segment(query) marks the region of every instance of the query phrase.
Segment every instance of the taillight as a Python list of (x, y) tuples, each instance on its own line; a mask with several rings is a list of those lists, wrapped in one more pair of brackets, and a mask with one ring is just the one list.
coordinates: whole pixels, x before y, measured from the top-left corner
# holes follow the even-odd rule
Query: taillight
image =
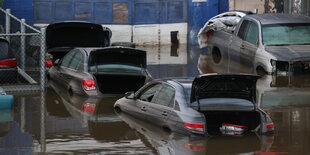
[(92, 90), (96, 90), (95, 81), (92, 79), (83, 79), (82, 84), (84, 90), (88, 91)]
[(53, 64), (52, 60), (47, 60), (46, 59), (45, 66), (49, 68), (53, 66)]
[(17, 65), (16, 59), (8, 59), (0, 61), (0, 66), (14, 67), (18, 66)]
[(83, 108), (83, 112), (92, 113), (96, 110), (95, 109), (96, 105), (93, 103), (86, 102), (85, 104), (84, 102)]
[(184, 149), (185, 148), (192, 151), (204, 151), (205, 149), (205, 144), (202, 142), (198, 143), (189, 143), (184, 145)]
[(196, 132), (198, 132), (203, 133), (204, 131), (204, 124), (202, 123), (197, 123), (185, 122), (184, 124), (185, 128), (186, 128), (191, 131)]
[(207, 38), (208, 38), (212, 35), (212, 31), (208, 31), (207, 34)]
[(269, 123), (267, 124), (266, 125), (266, 129), (269, 131), (274, 130), (274, 124), (273, 123)]

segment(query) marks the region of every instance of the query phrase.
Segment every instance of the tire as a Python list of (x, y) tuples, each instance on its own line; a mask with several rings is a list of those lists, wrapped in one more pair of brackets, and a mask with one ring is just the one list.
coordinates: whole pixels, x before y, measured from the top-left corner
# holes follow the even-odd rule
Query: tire
[(222, 56), (220, 50), (217, 48), (215, 48), (213, 49), (211, 55), (212, 53), (212, 59), (215, 64), (219, 64), (222, 58)]
[(256, 68), (256, 74), (262, 76), (269, 74), (268, 73), (263, 67), (259, 66)]

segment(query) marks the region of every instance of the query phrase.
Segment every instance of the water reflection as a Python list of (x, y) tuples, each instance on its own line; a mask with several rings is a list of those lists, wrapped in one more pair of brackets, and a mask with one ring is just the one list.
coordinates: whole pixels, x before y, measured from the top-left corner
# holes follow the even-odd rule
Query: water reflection
[[(45, 95), (45, 107), (41, 108), (41, 94), (36, 94), (20, 96), (15, 95), (15, 109), (6, 112), (0, 111), (0, 154), (25, 154), (40, 153), (79, 154), (182, 154), (281, 154), (310, 154), (310, 107), (310, 100), (309, 77), (304, 76), (277, 77), (268, 75), (260, 79), (257, 84), (258, 92), (258, 100), (262, 107), (271, 117), (275, 125), (275, 132), (274, 137), (251, 135), (239, 137), (223, 136), (203, 137), (189, 137), (167, 132), (161, 129), (132, 118), (115, 114), (112, 106), (118, 97), (108, 97), (100, 99), (92, 98), (84, 98), (80, 96), (69, 96), (66, 91), (59, 89), (55, 85), (48, 89)], [(149, 62), (148, 67), (154, 78), (173, 76), (195, 76), (199, 74), (198, 70), (202, 73), (218, 72), (223, 73), (241, 73), (243, 66), (238, 62), (220, 60), (217, 64), (209, 61), (208, 54), (198, 56), (201, 50), (196, 47), (180, 45), (171, 52), (171, 46), (146, 48)], [(41, 113), (46, 114), (43, 120)]]
[(264, 135), (260, 136), (253, 134), (242, 136), (224, 136), (202, 137), (188, 136), (180, 135), (176, 133), (171, 133), (162, 129), (152, 125), (153, 124), (146, 123), (131, 116), (124, 113), (120, 113), (119, 116), (132, 128), (136, 130), (144, 136), (148, 140), (143, 143), (150, 143), (156, 152), (157, 154), (166, 155), (170, 154), (173, 155), (179, 155), (202, 154), (246, 154), (258, 152), (264, 152), (268, 150), (271, 146), (273, 142), (273, 136), (268, 136)]
[(171, 45), (151, 46), (138, 46), (137, 48), (147, 51), (147, 61), (148, 65), (147, 67), (153, 77), (153, 78), (174, 77), (180, 77), (195, 76), (199, 74), (197, 68), (197, 62), (199, 55), (199, 51), (198, 47), (189, 46), (185, 44), (179, 44), (175, 45)]
[[(94, 98), (84, 97), (77, 95), (70, 95), (61, 89), (54, 83), (49, 83), (52, 89), (48, 90), (55, 96), (48, 96), (52, 98), (46, 100), (53, 101), (47, 105), (47, 110), (51, 117), (59, 117), (57, 118), (53, 118), (51, 124), (47, 123), (52, 128), (57, 129), (53, 131), (49, 131), (47, 126), (46, 141), (46, 152), (58, 153), (81, 152), (79, 153), (96, 152), (109, 152), (109, 154), (117, 154), (124, 151), (140, 153), (149, 151), (147, 147), (140, 140), (135, 131), (128, 127), (114, 112), (113, 105), (118, 97)], [(62, 112), (55, 112), (55, 107), (64, 108), (60, 110)], [(52, 106), (54, 104), (57, 106)]]
[[(310, 154), (309, 144), (310, 146), (310, 118), (309, 120), (310, 112), (310, 75), (294, 75), (284, 76), (266, 75), (257, 81), (257, 87), (258, 103), (271, 117), (275, 125), (275, 141), (266, 154)], [(197, 65), (200, 73), (238, 73), (242, 72), (249, 73), (254, 73), (253, 69), (251, 69), (243, 63), (226, 55), (222, 55), (222, 59), (218, 62), (215, 62), (211, 54), (201, 54)], [(265, 154), (264, 152), (258, 152), (258, 154)]]
[(14, 109), (11, 109), (7, 110), (0, 110), (0, 154), (31, 154), (32, 152), (32, 139), (31, 135), (27, 133), (22, 131), (19, 125), (19, 124), (14, 121), (15, 114)]

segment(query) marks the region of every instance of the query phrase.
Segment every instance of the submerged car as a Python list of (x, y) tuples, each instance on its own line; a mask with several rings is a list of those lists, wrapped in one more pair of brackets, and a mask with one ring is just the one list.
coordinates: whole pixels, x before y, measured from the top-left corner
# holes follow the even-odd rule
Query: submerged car
[(192, 133), (201, 135), (212, 134), (238, 135), (247, 132), (255, 132), (263, 134), (274, 132), (274, 126), (272, 121), (268, 115), (256, 105), (256, 81), (261, 77), (256, 75), (234, 74), (206, 74), (198, 76), (194, 79), (190, 78), (161, 79), (150, 82), (136, 92), (127, 92), (124, 97), (116, 101), (114, 107), (117, 112), (124, 112), (153, 123), (168, 130), (186, 134)]
[(138, 49), (123, 47), (106, 47), (104, 48), (76, 48), (72, 50), (60, 60), (56, 60), (56, 65), (49, 70), (47, 74), (47, 79), (54, 81), (60, 85), (72, 95), (74, 93), (89, 96), (100, 96), (104, 94), (123, 94), (128, 91), (136, 91), (152, 78), (146, 69), (146, 52)]
[[(204, 137), (200, 136), (188, 136), (180, 134), (173, 132), (168, 132), (159, 127), (132, 116), (125, 113), (118, 113), (118, 116), (132, 128), (134, 129), (144, 137), (140, 138), (146, 145), (150, 144), (152, 148), (158, 152), (158, 154), (164, 155), (168, 152), (174, 152), (171, 154), (180, 155), (194, 155), (217, 154), (254, 154), (258, 152), (267, 152), (271, 147), (273, 143), (274, 139), (274, 135), (258, 135), (254, 133), (250, 133), (243, 136), (226, 136), (228, 135)], [(225, 146), (225, 149), (217, 149), (222, 146)]]

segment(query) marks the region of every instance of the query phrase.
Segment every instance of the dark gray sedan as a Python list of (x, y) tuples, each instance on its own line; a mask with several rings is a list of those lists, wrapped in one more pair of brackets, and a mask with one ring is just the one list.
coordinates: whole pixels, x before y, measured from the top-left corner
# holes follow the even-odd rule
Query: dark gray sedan
[(61, 59), (56, 60), (56, 65), (49, 70), (47, 76), (47, 80), (52, 80), (59, 85), (63, 87), (63, 89), (68, 91), (71, 96), (74, 93), (89, 96), (100, 96), (103, 94), (123, 94), (128, 91), (136, 91), (152, 78), (146, 69), (146, 52), (138, 49), (121, 47), (106, 47), (104, 48), (76, 48), (72, 50)]
[(168, 130), (187, 134), (192, 133), (204, 135), (209, 134), (239, 135), (245, 132), (272, 133), (274, 129), (273, 123), (269, 116), (256, 105), (256, 82), (259, 76), (251, 75), (231, 75), (205, 74), (197, 77), (193, 80), (192, 78), (185, 78), (163, 79), (155, 80), (147, 84), (135, 93), (131, 92), (127, 92), (124, 97), (118, 100), (114, 105), (116, 111), (128, 113), (139, 118), (153, 123)]

